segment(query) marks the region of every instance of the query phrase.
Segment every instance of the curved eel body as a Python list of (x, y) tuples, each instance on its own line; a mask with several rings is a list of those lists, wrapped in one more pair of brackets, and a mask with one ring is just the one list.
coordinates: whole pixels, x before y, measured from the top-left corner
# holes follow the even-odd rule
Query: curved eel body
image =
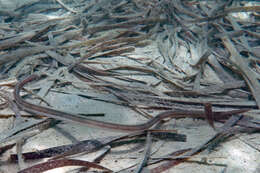
[[(37, 75), (32, 75), (21, 81), (15, 86), (14, 93), (14, 97), (16, 102), (21, 109), (30, 113), (34, 114), (41, 115), (60, 120), (70, 121), (92, 126), (119, 131), (137, 131), (146, 130), (150, 128), (162, 120), (166, 118), (183, 118), (187, 117), (194, 118), (205, 118), (205, 114), (204, 111), (179, 111), (181, 110), (175, 111), (167, 111), (159, 114), (153, 118), (144, 123), (135, 125), (118, 124), (96, 120), (86, 118), (82, 116), (68, 113), (60, 111), (46, 107), (33, 104), (26, 101), (20, 96), (20, 91), (24, 85), (32, 81), (41, 78)], [(215, 120), (225, 119), (234, 114), (242, 113), (247, 111), (250, 109), (241, 109), (239, 110), (235, 110), (223, 112), (212, 112)]]

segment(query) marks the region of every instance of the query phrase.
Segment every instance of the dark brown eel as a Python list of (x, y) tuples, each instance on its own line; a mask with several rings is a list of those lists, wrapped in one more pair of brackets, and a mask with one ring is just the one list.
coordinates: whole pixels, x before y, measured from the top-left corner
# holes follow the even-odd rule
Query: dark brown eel
[[(15, 100), (19, 107), (23, 110), (33, 114), (46, 116), (52, 118), (60, 120), (70, 121), (79, 123), (92, 126), (108, 129), (119, 131), (138, 131), (145, 130), (150, 128), (157, 123), (166, 118), (187, 118), (185, 117), (194, 118), (205, 118), (205, 114), (204, 111), (200, 111), (196, 110), (192, 111), (184, 110), (177, 110), (167, 111), (159, 114), (153, 118), (144, 123), (135, 125), (118, 124), (107, 122), (100, 121), (86, 118), (82, 116), (68, 113), (56, 110), (46, 107), (33, 104), (26, 101), (20, 96), (20, 91), (24, 85), (32, 81), (40, 78), (40, 76), (33, 74), (21, 81), (15, 86), (14, 95)], [(237, 114), (249, 111), (249, 109), (238, 109), (240, 110), (235, 110), (223, 112), (212, 112), (215, 120), (225, 119), (234, 114)]]

